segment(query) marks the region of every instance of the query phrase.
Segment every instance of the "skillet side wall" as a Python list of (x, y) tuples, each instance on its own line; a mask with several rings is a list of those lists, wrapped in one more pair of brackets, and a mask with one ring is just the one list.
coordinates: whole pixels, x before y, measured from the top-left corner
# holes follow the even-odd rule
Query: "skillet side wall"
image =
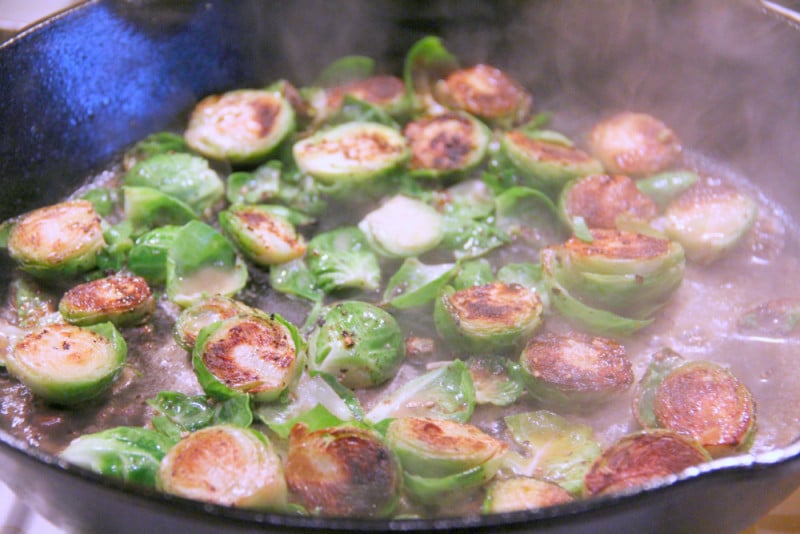
[[(580, 131), (606, 111), (642, 108), (662, 118), (691, 146), (749, 176), (771, 197), (792, 210), (800, 201), (800, 151), (797, 146), (800, 33), (779, 20), (764, 16), (752, 2), (716, 0), (659, 2), (625, 0), (499, 1), (412, 1), (298, 0), (292, 2), (154, 1), (137, 10), (138, 2), (119, 1), (91, 2), (0, 46), (0, 220), (52, 202), (69, 193), (134, 141), (154, 131), (180, 124), (195, 101), (204, 95), (236, 87), (262, 85), (281, 77), (309, 84), (322, 66), (345, 54), (378, 56), (380, 71), (400, 72), (403, 54), (416, 39), (431, 33), (438, 34), (465, 65), (485, 61), (506, 69), (534, 91), (536, 109), (566, 111), (559, 120)], [(571, 508), (557, 518), (533, 514), (505, 517), (510, 528), (529, 529), (519, 518), (537, 519), (536, 528), (557, 532), (579, 526), (588, 532), (649, 531), (652, 519), (666, 531), (728, 532), (744, 528), (800, 484), (796, 457), (779, 465), (715, 473), (668, 488), (588, 508)], [(0, 477), (54, 522), (82, 532), (184, 529), (211, 533), (224, 524), (232, 529), (265, 531), (263, 526), (247, 522), (253, 515), (217, 511), (205, 515), (203, 507), (120, 490), (21, 453), (0, 433)], [(7, 287), (10, 268), (6, 255), (0, 259), (0, 288)], [(358, 524), (318, 521), (302, 525), (359, 529)], [(446, 522), (417, 524), (420, 530), (456, 525)], [(495, 528), (494, 518), (483, 521), (486, 528)]]

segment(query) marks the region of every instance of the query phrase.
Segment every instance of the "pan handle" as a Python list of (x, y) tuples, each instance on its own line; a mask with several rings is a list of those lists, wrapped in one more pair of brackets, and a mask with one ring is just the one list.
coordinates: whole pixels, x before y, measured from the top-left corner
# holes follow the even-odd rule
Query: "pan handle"
[(800, 0), (761, 0), (761, 5), (768, 11), (783, 17), (795, 24), (800, 24)]

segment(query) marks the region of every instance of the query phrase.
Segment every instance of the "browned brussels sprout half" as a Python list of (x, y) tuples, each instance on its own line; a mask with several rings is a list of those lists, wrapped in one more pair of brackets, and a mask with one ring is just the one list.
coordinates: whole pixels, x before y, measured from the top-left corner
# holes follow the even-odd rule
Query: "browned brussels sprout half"
[(286, 460), (286, 477), (290, 491), (311, 514), (324, 516), (383, 517), (391, 514), (398, 503), (402, 484), (402, 477), (399, 464), (394, 454), (373, 431), (353, 426), (342, 426), (318, 430), (310, 432), (304, 424), (296, 424), (290, 432), (288, 454)]
[(241, 314), (253, 314), (255, 310), (243, 303), (220, 294), (201, 301), (183, 310), (176, 321), (173, 332), (177, 343), (185, 349), (191, 352), (202, 329), (216, 322), (226, 320)]
[(7, 243), (8, 250), (11, 256), (19, 265), (21, 269), (39, 278), (52, 279), (68, 277), (93, 269), (97, 265), (98, 254), (105, 245), (100, 217), (95, 210), (91, 202), (84, 200), (64, 202), (35, 210), (22, 216), (11, 228)]
[(634, 181), (627, 176), (597, 174), (575, 179), (562, 190), (559, 200), (559, 209), (564, 222), (573, 228), (577, 217), (581, 217), (588, 228), (597, 228), (614, 229), (618, 227), (618, 219), (622, 217), (647, 222), (657, 215), (657, 207), (652, 200), (638, 189)]
[(632, 365), (622, 345), (610, 339), (577, 333), (562, 335), (547, 333), (530, 340), (520, 357), (520, 364), (524, 372), (527, 388), (533, 396), (548, 403), (562, 407), (589, 407), (599, 402), (605, 401), (629, 388), (633, 382)]
[(585, 493), (589, 495), (610, 494), (641, 486), (656, 479), (679, 473), (685, 469), (711, 460), (709, 454), (692, 439), (667, 430), (651, 430), (625, 436), (606, 449), (585, 477)]
[(573, 501), (574, 499), (571, 494), (556, 484), (528, 477), (515, 477), (511, 478), (493, 481), (487, 489), (487, 494), (482, 509), (483, 513), (500, 513), (539, 508), (557, 505)]
[(284, 263), (300, 257), (305, 253), (306, 247), (303, 237), (297, 233), (293, 225), (284, 217), (272, 211), (269, 206), (259, 205), (234, 205), (219, 214), (219, 221), (222, 228), (242, 253), (249, 259), (258, 265), (265, 266)]
[(601, 161), (607, 172), (614, 174), (621, 174), (638, 177), (654, 174), (667, 169), (676, 161), (681, 151), (680, 141), (674, 132), (661, 121), (647, 114), (642, 113), (624, 112), (613, 116), (595, 125), (589, 136), (589, 141), (593, 155)]
[(120, 326), (141, 324), (148, 320), (155, 309), (155, 302), (150, 287), (142, 277), (115, 275), (81, 284), (68, 290), (59, 302), (59, 312), (70, 324), (87, 325), (108, 321)]
[(412, 151), (412, 155), (409, 166), (417, 174), (421, 176), (439, 177), (457, 172), (465, 172), (480, 164), (486, 153), (490, 138), (490, 131), (483, 123), (466, 113), (450, 112), (444, 114), (422, 117), (405, 125), (404, 133)]

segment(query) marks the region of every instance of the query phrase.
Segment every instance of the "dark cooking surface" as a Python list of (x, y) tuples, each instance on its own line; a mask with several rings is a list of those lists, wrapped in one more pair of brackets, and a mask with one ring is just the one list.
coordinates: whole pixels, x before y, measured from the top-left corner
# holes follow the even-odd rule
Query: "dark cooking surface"
[[(259, 15), (257, 3), (237, 2), (221, 10), (222, 2), (173, 2), (169, 9), (156, 2), (144, 17), (134, 15), (130, 2), (110, 2), (66, 15), (71, 26), (49, 26), (0, 50), (0, 87), (14, 87), (14, 97), (0, 99), (0, 183), (5, 197), (15, 199), (0, 206), (3, 217), (59, 198), (131, 141), (173, 122), (201, 95), (232, 87), (269, 81), (278, 76), (307, 81), (327, 62), (349, 52), (386, 57), (387, 70), (397, 71), (397, 62), (412, 41), (427, 33), (440, 33), (453, 51), (467, 63), (487, 61), (508, 69), (534, 90), (538, 108), (573, 109), (576, 116), (596, 114), (600, 109), (645, 107), (679, 129), (685, 141), (759, 181), (769, 196), (778, 200), (798, 198), (796, 171), (800, 164), (794, 133), (800, 121), (800, 106), (794, 105), (800, 73), (790, 68), (797, 56), (798, 34), (774, 31), (782, 22), (762, 18), (743, 2), (675, 2), (654, 7), (633, 2), (595, 2), (596, 11), (575, 8), (580, 2), (435, 3), (419, 2), (317, 2), (264, 4)], [(541, 519), (537, 527), (567, 528), (578, 524), (588, 531), (616, 531), (654, 523), (668, 530), (682, 518), (704, 532), (738, 528), (776, 503), (798, 480), (796, 460), (774, 469), (762, 467), (711, 473), (699, 480), (621, 500), (615, 499), (542, 512), (480, 519), (486, 528), (505, 521), (522, 529), (529, 518)], [(63, 518), (68, 512), (92, 518), (95, 526), (124, 524), (141, 530), (142, 525), (174, 528), (174, 523), (211, 530), (216, 519), (199, 513), (204, 506), (134, 494), (110, 493), (91, 476), (78, 476), (39, 464), (13, 450), (2, 449), (4, 476), (38, 505)], [(379, 528), (386, 524), (298, 519), (296, 525)], [(254, 514), (218, 509), (226, 526), (247, 528)], [(83, 496), (65, 510), (56, 497), (78, 492)], [(480, 32), (480, 28), (497, 24), (506, 28), (504, 32)], [(682, 19), (701, 10), (707, 15), (702, 19)], [(268, 524), (280, 524), (290, 519), (265, 517)], [(426, 529), (437, 525), (411, 522), (409, 526)], [(30, 476), (34, 472), (50, 474), (45, 478)], [(596, 44), (585, 48), (585, 37)], [(181, 25), (191, 20), (191, 32)], [(346, 19), (353, 29), (340, 27)]]

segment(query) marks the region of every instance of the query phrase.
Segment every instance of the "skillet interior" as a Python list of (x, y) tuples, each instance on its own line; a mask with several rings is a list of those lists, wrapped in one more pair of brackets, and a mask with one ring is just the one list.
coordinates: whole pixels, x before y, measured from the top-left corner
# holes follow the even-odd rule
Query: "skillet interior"
[[(200, 96), (235, 87), (261, 84), (282, 77), (307, 83), (326, 63), (345, 54), (360, 53), (382, 58), (378, 69), (397, 72), (406, 49), (419, 38), (430, 33), (441, 35), (449, 48), (466, 63), (484, 61), (505, 68), (534, 91), (538, 109), (568, 110), (580, 120), (607, 109), (644, 108), (677, 127), (686, 143), (750, 176), (768, 195), (789, 207), (800, 195), (794, 176), (800, 160), (793, 141), (800, 114), (796, 93), (800, 72), (794, 65), (800, 46), (800, 33), (760, 12), (753, 3), (712, 1), (645, 4), (630, 1), (492, 2), (316, 2), (90, 2), (22, 35), (0, 48), (0, 85), (5, 93), (0, 105), (0, 179), (6, 199), (0, 206), (0, 219), (61, 198), (131, 142), (180, 120)], [(54, 464), (54, 460), (24, 447), (3, 432), (1, 452), (3, 479), (46, 515), (82, 531), (190, 527), (197, 532), (223, 525), (242, 530), (264, 530), (262, 525), (343, 529), (493, 527), (571, 529), (577, 525), (586, 531), (637, 530), (654, 520), (668, 530), (729, 531), (743, 527), (774, 505), (800, 481), (795, 445), (753, 464), (746, 458), (725, 469), (631, 497), (584, 502), (551, 510), (491, 517), (397, 523), (291, 518), (220, 509), (138, 490), (119, 492), (120, 484)], [(2, 265), (0, 277), (8, 277), (8, 265)], [(81, 495), (79, 504), (63, 495)]]

